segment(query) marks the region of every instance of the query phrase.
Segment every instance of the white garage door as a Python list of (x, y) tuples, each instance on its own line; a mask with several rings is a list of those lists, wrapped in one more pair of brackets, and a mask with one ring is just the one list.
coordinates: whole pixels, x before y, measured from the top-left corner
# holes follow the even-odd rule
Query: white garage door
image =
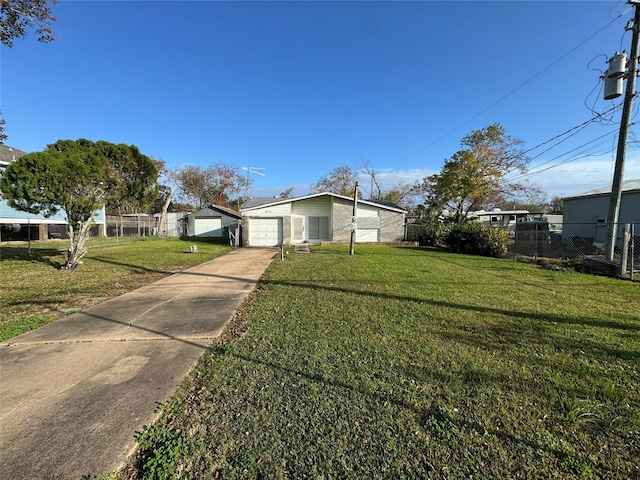
[(206, 237), (222, 237), (223, 235), (222, 221), (221, 217), (215, 217), (211, 218), (203, 217), (196, 217), (194, 220), (194, 230), (195, 236)]
[(357, 223), (356, 242), (378, 242), (379, 240), (380, 219), (379, 214), (379, 209), (370, 207), (360, 207), (359, 205), (357, 212)]
[(356, 242), (378, 242), (379, 229), (356, 229)]
[(249, 242), (250, 246), (275, 246), (280, 245), (282, 238), (280, 228), (280, 223), (279, 219), (252, 218), (250, 221), (249, 234), (250, 235)]

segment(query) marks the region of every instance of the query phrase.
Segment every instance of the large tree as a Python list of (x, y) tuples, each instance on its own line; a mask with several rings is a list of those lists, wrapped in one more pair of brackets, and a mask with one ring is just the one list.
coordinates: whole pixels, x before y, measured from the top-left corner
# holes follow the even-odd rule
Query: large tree
[(522, 148), (522, 141), (507, 135), (505, 129), (497, 123), (488, 127), (474, 131), (462, 139), (461, 144), (463, 148), (446, 161), (440, 173), (425, 178), (421, 186), (425, 199), (425, 205), (431, 210), (435, 211), (445, 208), (452, 210), (458, 219), (464, 219), (470, 210), (491, 209), (508, 198), (520, 196), (528, 188), (523, 184), (508, 180), (507, 176), (511, 173), (525, 173), (530, 160)]
[(0, 0), (0, 42), (8, 47), (12, 47), (14, 39), (25, 37), (30, 29), (35, 29), (37, 34), (39, 35), (38, 40), (42, 42), (48, 42), (54, 40), (53, 32), (50, 24), (56, 20), (52, 13), (50, 5), (56, 4), (58, 0)]
[(322, 178), (310, 186), (311, 193), (316, 193), (329, 192), (351, 197), (353, 194), (355, 183), (358, 178), (357, 172), (352, 171), (350, 167), (346, 166), (336, 167), (328, 176)]
[(222, 163), (219, 163), (206, 168), (195, 166), (186, 166), (179, 169), (175, 172), (175, 176), (182, 195), (188, 202), (196, 206), (200, 209), (212, 204), (217, 205), (227, 205), (230, 193), (237, 192), (245, 186), (246, 179), (236, 167)]
[(121, 144), (117, 145), (102, 141), (94, 142), (80, 138), (76, 141), (62, 140), (48, 146), (44, 151), (27, 154), (9, 165), (0, 179), (0, 190), (10, 206), (19, 210), (49, 217), (61, 211), (66, 213), (70, 243), (64, 269), (74, 271), (81, 263), (81, 259), (86, 253), (85, 242), (96, 212), (104, 206), (111, 208), (127, 204), (143, 205), (154, 200), (156, 189), (157, 171), (151, 159), (141, 153), (137, 147)]

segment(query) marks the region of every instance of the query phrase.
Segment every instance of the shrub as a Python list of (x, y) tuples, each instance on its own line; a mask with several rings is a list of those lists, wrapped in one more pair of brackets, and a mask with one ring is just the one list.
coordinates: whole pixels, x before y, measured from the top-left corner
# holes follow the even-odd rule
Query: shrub
[(448, 249), (453, 252), (495, 257), (501, 257), (506, 254), (508, 237), (506, 231), (494, 227), (482, 225), (476, 222), (464, 222), (452, 226), (445, 236), (444, 241)]
[(413, 233), (414, 239), (419, 241), (420, 246), (440, 246), (445, 244), (444, 238), (449, 229), (449, 225), (442, 221), (441, 219), (432, 217), (426, 217), (416, 224)]

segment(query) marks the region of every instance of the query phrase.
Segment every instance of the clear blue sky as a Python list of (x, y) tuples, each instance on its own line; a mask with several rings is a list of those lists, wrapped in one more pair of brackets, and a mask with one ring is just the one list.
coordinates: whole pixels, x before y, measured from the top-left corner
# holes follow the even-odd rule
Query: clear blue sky
[[(623, 1), (257, 2), (172, 1), (61, 1), (54, 8), (56, 42), (40, 44), (33, 35), (16, 41), (12, 49), (1, 47), (0, 107), (6, 121), (7, 145), (27, 151), (37, 151), (61, 138), (84, 138), (137, 145), (145, 154), (165, 160), (169, 168), (189, 164), (207, 166), (218, 162), (264, 168), (265, 177), (255, 176), (252, 196), (273, 196), (292, 186), (294, 195), (308, 194), (308, 186), (340, 165), (356, 169), (367, 158), (387, 188), (399, 181), (412, 182), (439, 170), (444, 160), (458, 151), (460, 139), (473, 130), (498, 122), (530, 149), (594, 117), (591, 109), (602, 113), (623, 100), (602, 101), (600, 76), (609, 55), (630, 47), (631, 33), (623, 30), (632, 13)], [(566, 160), (570, 162), (529, 177), (551, 194), (569, 195), (611, 184), (619, 111), (606, 126), (595, 123), (532, 161), (532, 171)], [(629, 148), (625, 179), (640, 178), (640, 151), (633, 141)]]

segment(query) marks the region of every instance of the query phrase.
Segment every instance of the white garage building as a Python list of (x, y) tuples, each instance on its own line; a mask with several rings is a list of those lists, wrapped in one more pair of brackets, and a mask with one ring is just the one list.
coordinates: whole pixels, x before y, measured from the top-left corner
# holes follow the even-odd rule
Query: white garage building
[(238, 212), (232, 209), (220, 206), (212, 205), (208, 207), (192, 213), (187, 216), (187, 236), (202, 237), (227, 237), (230, 229), (234, 229), (240, 222), (241, 216)]
[[(307, 243), (316, 244), (323, 242), (349, 242), (351, 237), (353, 208), (353, 198), (325, 192), (294, 198), (283, 198), (252, 199), (241, 206), (244, 246), (271, 246)], [(403, 240), (404, 236), (405, 210), (389, 202), (362, 200), (357, 201), (356, 242), (390, 242)]]

